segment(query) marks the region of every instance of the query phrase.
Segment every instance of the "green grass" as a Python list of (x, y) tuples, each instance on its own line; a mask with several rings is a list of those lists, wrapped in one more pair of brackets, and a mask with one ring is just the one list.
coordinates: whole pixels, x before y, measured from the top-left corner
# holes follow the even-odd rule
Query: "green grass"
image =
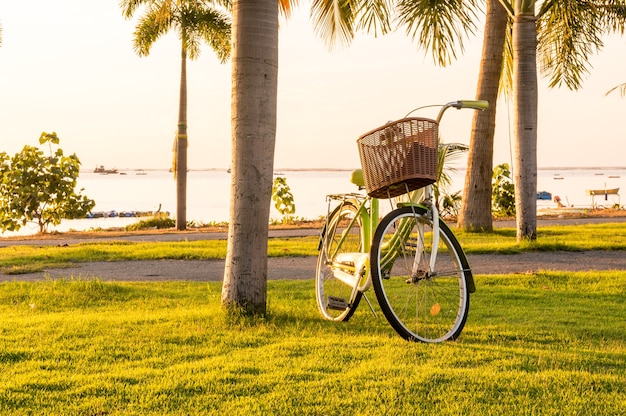
[[(41, 271), (47, 268), (68, 267), (75, 263), (97, 261), (147, 260), (168, 259), (223, 259), (226, 255), (226, 240), (206, 240), (204, 241), (158, 242), (146, 242), (136, 243), (119, 241), (115, 242), (89, 242), (65, 246), (41, 246), (15, 245), (0, 249), (0, 272), (7, 274), (21, 274)], [(514, 229), (500, 229), (487, 233), (471, 233), (454, 231), (466, 252), (474, 254), (483, 253), (494, 253), (509, 254), (527, 251), (550, 251), (561, 250), (574, 251), (597, 250), (626, 250), (626, 223), (602, 223), (604, 224), (539, 227), (538, 232), (538, 241), (517, 243)], [(272, 257), (317, 256), (318, 236), (281, 238), (270, 238), (268, 255)]]
[(397, 336), (381, 315), (374, 317), (364, 302), (349, 323), (324, 322), (315, 308), (314, 281), (270, 281), (268, 289), (268, 317), (254, 321), (227, 322), (220, 305), (220, 283), (118, 283), (90, 280), (0, 283), (0, 414), (130, 415), (134, 414), (307, 415), (398, 415), (402, 414), (473, 415), (596, 415), (623, 414), (626, 403), (626, 272), (548, 273), (478, 277), (467, 326), (457, 342), (433, 345), (409, 343)]
[[(95, 261), (152, 260), (167, 259), (188, 260), (213, 259), (223, 259), (226, 255), (226, 240), (205, 240), (203, 241), (157, 242), (144, 242), (138, 243), (119, 241), (94, 242), (52, 246), (14, 245), (0, 249), (0, 271), (6, 274), (21, 274), (41, 271), (47, 268), (68, 267), (75, 263)], [(317, 256), (318, 237), (270, 239), (268, 254), (272, 257)]]
[(570, 251), (603, 250), (626, 250), (626, 223), (608, 223), (576, 225), (562, 225), (538, 227), (537, 234), (537, 241), (516, 243), (516, 230), (511, 228), (496, 229), (492, 232), (484, 233), (461, 232), (455, 228), (454, 232), (466, 252), (475, 254), (499, 252), (503, 254), (527, 251), (557, 251), (561, 250)]

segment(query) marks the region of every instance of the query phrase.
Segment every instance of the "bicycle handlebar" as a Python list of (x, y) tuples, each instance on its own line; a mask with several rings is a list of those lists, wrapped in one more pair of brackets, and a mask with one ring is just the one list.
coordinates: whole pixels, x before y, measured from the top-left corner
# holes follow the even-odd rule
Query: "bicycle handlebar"
[(469, 108), (477, 110), (485, 110), (489, 108), (489, 102), (485, 100), (459, 100), (453, 106), (458, 109), (465, 108)]
[(439, 124), (444, 113), (448, 108), (453, 107), (457, 109), (461, 109), (466, 108), (478, 110), (483, 110), (488, 109), (489, 105), (488, 101), (482, 100), (459, 100), (448, 103), (442, 106), (436, 120)]
[(485, 100), (458, 100), (442, 105), (428, 105), (419, 107), (412, 110), (404, 116), (404, 118), (408, 117), (412, 113), (421, 109), (432, 107), (441, 107), (439, 114), (437, 118), (437, 122), (440, 121), (443, 114), (448, 108), (453, 107), (457, 109), (462, 109), (467, 108), (477, 110), (485, 110), (489, 108), (489, 102)]

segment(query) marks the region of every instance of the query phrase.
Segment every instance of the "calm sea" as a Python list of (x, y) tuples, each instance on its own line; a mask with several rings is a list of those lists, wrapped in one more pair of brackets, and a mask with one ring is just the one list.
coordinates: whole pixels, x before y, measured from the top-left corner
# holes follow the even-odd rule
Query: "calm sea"
[[(95, 212), (155, 211), (159, 209), (168, 212), (174, 217), (176, 208), (175, 181), (171, 173), (164, 171), (129, 171), (123, 174), (103, 175), (90, 172), (82, 172), (79, 179), (79, 188), (84, 188), (84, 194), (96, 201)], [(538, 173), (538, 191), (548, 191), (553, 197), (558, 195), (565, 205), (583, 208), (591, 206), (592, 199), (585, 191), (589, 189), (599, 190), (617, 188), (626, 189), (626, 168), (607, 169), (603, 168), (562, 168), (558, 169), (541, 169)], [(314, 219), (326, 214), (328, 207), (324, 196), (330, 193), (352, 192), (357, 189), (349, 183), (350, 171), (292, 171), (276, 172), (285, 177), (294, 197), (296, 208), (296, 216), (309, 219)], [(189, 171), (188, 178), (187, 220), (202, 223), (229, 221), (229, 198), (230, 174), (225, 171)], [(60, 231), (118, 227), (137, 222), (139, 218), (123, 218), (115, 217), (63, 221), (56, 229)], [(599, 205), (611, 206), (619, 201), (617, 196), (609, 195), (606, 201), (603, 196), (597, 197), (594, 202)], [(461, 189), (465, 171), (460, 169), (454, 176), (454, 190)], [(538, 208), (556, 207), (552, 200), (538, 201)], [(23, 235), (37, 233), (35, 227), (25, 227), (18, 233)], [(280, 215), (273, 209), (271, 217), (279, 220)], [(3, 236), (14, 235), (6, 232)]]

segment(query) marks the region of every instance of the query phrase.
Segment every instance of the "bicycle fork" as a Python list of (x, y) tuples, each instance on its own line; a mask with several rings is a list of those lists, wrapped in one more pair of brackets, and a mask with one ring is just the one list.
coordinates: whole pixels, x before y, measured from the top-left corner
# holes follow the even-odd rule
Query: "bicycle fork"
[(404, 231), (402, 225), (398, 228), (395, 243), (399, 243), (398, 249), (403, 250), (401, 242), (408, 240), (414, 223), (417, 233), (417, 240), (415, 246), (415, 253), (411, 270), (411, 275), (406, 283), (415, 283), (422, 278), (433, 276), (436, 266), (438, 250), (440, 238), (440, 228), (438, 210), (434, 201), (431, 186), (427, 186), (424, 191), (424, 195), (422, 199), (422, 203), (429, 207), (427, 212), (431, 217), (432, 222), (430, 256), (428, 260), (428, 268), (426, 271), (424, 265), (426, 248), (426, 236), (423, 223), (419, 221), (417, 212), (415, 210), (415, 203), (412, 202), (408, 205), (412, 207), (413, 217), (413, 222), (410, 221), (404, 224)]

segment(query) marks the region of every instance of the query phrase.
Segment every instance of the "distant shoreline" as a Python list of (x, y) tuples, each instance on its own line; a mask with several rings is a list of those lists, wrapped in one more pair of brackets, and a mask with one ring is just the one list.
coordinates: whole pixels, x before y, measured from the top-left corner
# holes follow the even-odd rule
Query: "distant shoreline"
[[(613, 170), (626, 170), (626, 166), (593, 166), (589, 167), (571, 166), (564, 166), (560, 167), (538, 167), (538, 171), (587, 171), (598, 170), (602, 171)], [(350, 168), (276, 168), (275, 172), (341, 172), (345, 171), (349, 172), (360, 167), (352, 167)], [(118, 172), (168, 172), (169, 168), (118, 168)], [(188, 172), (227, 172), (228, 168), (204, 168), (194, 169), (190, 168)], [(92, 169), (82, 169), (80, 173), (94, 173)], [(458, 171), (465, 171), (466, 167), (454, 167)]]
[[(277, 168), (275, 170), (275, 174), (282, 172), (349, 172), (358, 168), (287, 168), (283, 169)], [(132, 168), (116, 168), (117, 171), (121, 173), (138, 172), (149, 173), (147, 172), (171, 173), (169, 169), (151, 168), (142, 168), (138, 169)], [(228, 168), (216, 168), (194, 169), (189, 168), (188, 172), (227, 172)], [(81, 169), (79, 173), (97, 173), (90, 169)]]

